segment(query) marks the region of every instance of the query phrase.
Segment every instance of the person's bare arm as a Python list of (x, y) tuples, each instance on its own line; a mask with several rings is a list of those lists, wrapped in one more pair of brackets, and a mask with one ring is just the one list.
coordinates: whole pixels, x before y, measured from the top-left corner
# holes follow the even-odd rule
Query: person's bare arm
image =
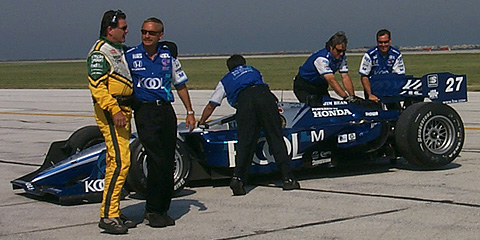
[(368, 76), (361, 76), (361, 82), (363, 86), (364, 90), (367, 95), (365, 98), (370, 100), (373, 101), (377, 102), (379, 101), (378, 97), (374, 95), (371, 93), (370, 82)]
[(355, 94), (354, 87), (351, 79), (348, 73), (341, 73), (342, 80), (346, 91), (350, 96), (354, 96)]
[(201, 119), (200, 117), (199, 123), (200, 125), (205, 124), (206, 121), (211, 115), (217, 106), (217, 105), (214, 104), (209, 102), (204, 108), (202, 114)]
[(336, 94), (343, 98), (347, 97), (348, 95), (343, 89), (340, 84), (339, 84), (335, 78), (333, 73), (327, 73), (329, 74), (325, 74), (324, 77), (328, 83), (332, 88), (335, 92)]
[(186, 122), (186, 127), (190, 129), (188, 130), (191, 132), (195, 127), (195, 118), (194, 113), (186, 84), (183, 84), (177, 87), (176, 86), (177, 92), (187, 111)]

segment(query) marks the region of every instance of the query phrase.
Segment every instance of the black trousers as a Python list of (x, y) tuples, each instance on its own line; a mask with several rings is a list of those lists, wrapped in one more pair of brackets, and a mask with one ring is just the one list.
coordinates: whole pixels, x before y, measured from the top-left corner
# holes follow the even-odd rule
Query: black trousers
[(153, 103), (138, 103), (136, 107), (134, 116), (137, 130), (140, 140), (145, 149), (147, 156), (147, 188), (146, 197), (146, 212), (163, 214), (168, 211), (170, 205), (173, 192), (173, 186), (174, 182), (173, 177), (175, 149), (176, 143), (176, 127), (177, 121), (175, 113), (170, 103), (163, 103), (159, 104)]
[(309, 95), (314, 95), (319, 97), (322, 96), (329, 96), (328, 89), (328, 84), (326, 81), (320, 85), (316, 85), (312, 84), (304, 79), (299, 75), (297, 74), (294, 81), (294, 93), (298, 100), (303, 103), (306, 103)]
[(267, 85), (255, 85), (240, 92), (237, 101), (237, 107), (236, 118), (238, 130), (238, 140), (236, 162), (236, 166), (234, 171), (234, 175), (246, 180), (253, 157), (261, 129), (265, 132), (266, 138), (276, 162), (280, 168), (284, 178), (288, 178), (293, 177), (291, 172), (290, 163), (290, 159), (288, 155), (282, 132), (280, 115), (279, 115), (276, 97), (270, 91)]

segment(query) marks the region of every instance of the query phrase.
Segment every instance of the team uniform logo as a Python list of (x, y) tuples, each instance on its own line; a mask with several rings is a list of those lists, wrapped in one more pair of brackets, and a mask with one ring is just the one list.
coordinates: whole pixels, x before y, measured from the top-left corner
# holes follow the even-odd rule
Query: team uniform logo
[(141, 68), (143, 66), (143, 62), (141, 60), (137, 60), (132, 63), (132, 64), (134, 68)]
[(159, 89), (163, 89), (164, 88), (163, 83), (163, 79), (161, 78), (141, 78), (138, 82), (137, 87), (142, 88), (153, 90)]

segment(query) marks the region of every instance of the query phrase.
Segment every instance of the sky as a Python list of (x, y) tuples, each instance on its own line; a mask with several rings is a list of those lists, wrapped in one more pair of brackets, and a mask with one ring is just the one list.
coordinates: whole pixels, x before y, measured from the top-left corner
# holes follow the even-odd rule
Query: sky
[(104, 11), (120, 9), (126, 13), (129, 31), (125, 44), (132, 46), (140, 44), (140, 28), (144, 19), (153, 16), (161, 18), (165, 25), (164, 40), (170, 40), (177, 43), (180, 54), (218, 54), (293, 51), (314, 51), (322, 48), (329, 37), (338, 31), (344, 31), (347, 35), (349, 48), (367, 47), (375, 45), (375, 34), (379, 29), (386, 28), (392, 32), (392, 46), (428, 46), (470, 44), (480, 44), (480, 16), (478, 12), (480, 1), (476, 0), (382, 0), (329, 0), (236, 0), (145, 0), (141, 1), (113, 0), (102, 1), (84, 0), (4, 0), (0, 9), (0, 61), (52, 59), (74, 59), (85, 58), (89, 50), (99, 35), (100, 21)]

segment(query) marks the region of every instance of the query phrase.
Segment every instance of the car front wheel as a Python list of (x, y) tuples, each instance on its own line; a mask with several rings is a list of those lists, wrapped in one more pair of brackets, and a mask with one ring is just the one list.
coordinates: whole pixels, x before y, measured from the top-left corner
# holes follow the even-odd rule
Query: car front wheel
[[(128, 177), (127, 178), (127, 183), (130, 189), (144, 196), (146, 192), (147, 176), (147, 156), (144, 148), (139, 139), (137, 138), (130, 144), (131, 154), (131, 164)], [(190, 173), (191, 164), (190, 159), (183, 142), (177, 139), (175, 152), (174, 175), (174, 195), (178, 194), (185, 186), (188, 180)]]
[(88, 125), (90, 126), (85, 126), (79, 129), (72, 133), (68, 140), (63, 148), (64, 153), (68, 156), (70, 156), (92, 146), (105, 141), (103, 136), (98, 126), (94, 125)]

